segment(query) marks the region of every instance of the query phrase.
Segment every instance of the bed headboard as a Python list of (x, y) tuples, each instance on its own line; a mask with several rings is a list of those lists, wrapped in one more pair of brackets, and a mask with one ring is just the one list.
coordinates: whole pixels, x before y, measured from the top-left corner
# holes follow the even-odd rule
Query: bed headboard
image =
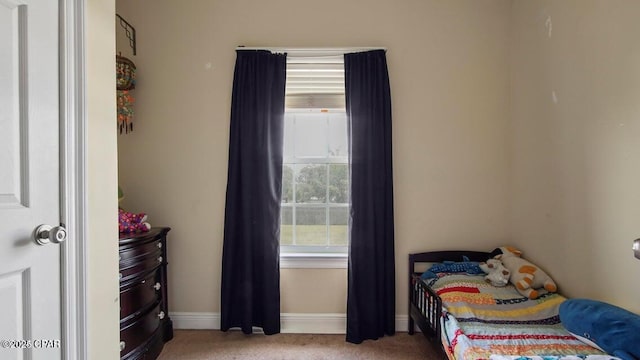
[(416, 274), (415, 265), (419, 263), (434, 263), (446, 261), (463, 261), (463, 256), (465, 256), (471, 261), (483, 262), (492, 257), (490, 253), (486, 252), (472, 251), (435, 251), (431, 252), (426, 252), (409, 254), (409, 274)]

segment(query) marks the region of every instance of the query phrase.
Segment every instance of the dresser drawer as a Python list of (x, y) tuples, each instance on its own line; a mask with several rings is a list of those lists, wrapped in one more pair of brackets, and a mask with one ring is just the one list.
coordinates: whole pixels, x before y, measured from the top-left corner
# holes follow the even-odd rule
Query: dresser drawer
[(126, 263), (142, 257), (146, 257), (153, 253), (160, 252), (162, 247), (162, 239), (158, 238), (152, 241), (140, 244), (130, 245), (126, 247), (122, 247), (119, 252), (120, 263)]
[(154, 270), (158, 267), (163, 263), (162, 253), (160, 251), (156, 251), (149, 254), (145, 257), (140, 258), (136, 258), (135, 260), (120, 264), (120, 281), (121, 283), (129, 281), (137, 277), (143, 276)]
[(157, 330), (161, 332), (160, 325), (161, 321), (166, 315), (160, 309), (160, 305), (159, 303), (148, 312), (133, 321), (121, 325), (120, 335), (121, 345), (121, 356), (124, 357), (128, 354), (148, 341), (149, 339)]
[(157, 270), (148, 274), (146, 277), (137, 279), (129, 283), (122, 285), (120, 291), (120, 316), (121, 322), (125, 322), (139, 313), (144, 311), (157, 302), (160, 298), (161, 283), (159, 281), (159, 275)]
[(164, 345), (163, 336), (163, 332), (159, 328), (149, 342), (145, 346), (144, 351), (144, 355), (139, 359), (144, 360), (153, 360), (157, 358), (160, 354), (162, 350)]
[(137, 348), (128, 353), (126, 356), (122, 357), (122, 360), (153, 360), (157, 358), (161, 352), (164, 346), (163, 335), (162, 329), (159, 328), (148, 341), (142, 344)]

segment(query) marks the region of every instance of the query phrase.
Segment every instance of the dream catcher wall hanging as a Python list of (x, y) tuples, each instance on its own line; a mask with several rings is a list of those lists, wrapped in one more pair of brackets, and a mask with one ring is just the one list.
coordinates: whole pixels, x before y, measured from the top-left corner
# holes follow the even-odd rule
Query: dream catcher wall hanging
[(117, 95), (117, 120), (118, 128), (120, 133), (124, 132), (127, 133), (133, 130), (133, 107), (134, 99), (131, 92), (135, 87), (135, 77), (136, 67), (134, 63), (125, 57), (120, 56), (116, 56)]

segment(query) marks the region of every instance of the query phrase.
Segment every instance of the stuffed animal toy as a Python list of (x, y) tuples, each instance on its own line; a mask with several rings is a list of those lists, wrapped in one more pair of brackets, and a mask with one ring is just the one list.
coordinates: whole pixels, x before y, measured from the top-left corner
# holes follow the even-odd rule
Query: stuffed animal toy
[(493, 251), (502, 253), (495, 256), (494, 258), (502, 261), (503, 265), (511, 273), (510, 282), (514, 284), (519, 293), (526, 297), (533, 300), (538, 298), (540, 294), (539, 289), (543, 288), (549, 292), (557, 292), (557, 287), (552, 278), (539, 268), (530, 262), (521, 258), (522, 252), (512, 247), (501, 247)]
[(485, 262), (481, 262), (479, 265), (480, 269), (484, 271), (487, 275), (485, 277), (485, 281), (496, 287), (501, 287), (506, 286), (509, 280), (510, 276), (510, 271), (506, 269), (500, 260), (496, 259), (489, 259)]
[(119, 232), (122, 233), (145, 232), (150, 230), (151, 226), (147, 221), (147, 215), (143, 213), (136, 214), (127, 212), (122, 209), (119, 209), (119, 215), (118, 213), (119, 223)]
[(569, 299), (561, 304), (559, 308), (559, 315), (562, 325), (572, 334), (583, 341), (623, 360), (636, 360), (640, 358), (640, 316), (629, 311), (606, 303), (587, 299)]

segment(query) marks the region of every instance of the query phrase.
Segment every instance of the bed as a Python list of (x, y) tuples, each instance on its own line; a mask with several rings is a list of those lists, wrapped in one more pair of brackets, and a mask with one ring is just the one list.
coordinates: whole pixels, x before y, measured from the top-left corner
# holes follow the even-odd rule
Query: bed
[(514, 286), (496, 287), (484, 282), (484, 275), (471, 275), (464, 273), (439, 273), (433, 279), (422, 279), (421, 274), (430, 264), (448, 261), (463, 262), (463, 257), (471, 261), (483, 262), (490, 258), (490, 253), (473, 251), (438, 251), (409, 254), (409, 334), (413, 334), (416, 324), (426, 337), (437, 344), (450, 360), (490, 359), (495, 360), (536, 359), (553, 360), (560, 359), (564, 360), (579, 359), (600, 360), (617, 359), (575, 338), (562, 326), (558, 314), (558, 307), (566, 299), (558, 294), (544, 294), (534, 301), (519, 295)]

